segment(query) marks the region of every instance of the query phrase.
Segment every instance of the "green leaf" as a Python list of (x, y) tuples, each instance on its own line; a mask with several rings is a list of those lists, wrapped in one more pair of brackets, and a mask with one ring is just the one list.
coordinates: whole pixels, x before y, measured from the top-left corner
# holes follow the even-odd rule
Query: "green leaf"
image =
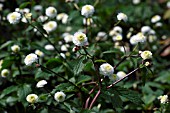
[(49, 72), (45, 70), (38, 70), (38, 71), (35, 75), (35, 79), (40, 78), (46, 78), (51, 76), (52, 74)]
[(99, 60), (95, 60), (95, 63), (99, 62), (100, 63), (104, 63), (108, 61), (101, 59), (97, 59)]
[(49, 94), (41, 94), (39, 97), (38, 102), (46, 102), (48, 100)]
[(76, 60), (74, 63), (74, 68), (73, 69), (74, 75), (78, 75), (81, 71), (82, 72), (85, 65), (83, 62), (84, 61), (84, 57), (80, 57), (82, 58)]
[(127, 99), (135, 104), (139, 105), (143, 104), (143, 100), (142, 102), (141, 97), (139, 93), (134, 91), (128, 90), (130, 89), (121, 88), (117, 88), (117, 90), (119, 94)]
[(24, 9), (25, 8), (29, 5), (30, 5), (30, 2), (26, 2), (22, 3), (19, 7), (20, 9)]
[(23, 100), (25, 101), (26, 97), (30, 92), (31, 94), (32, 89), (31, 91), (31, 86), (27, 84), (22, 84), (24, 85), (20, 85), (20, 88), (19, 86), (17, 94), (20, 101), (24, 101)]
[(1, 92), (0, 98), (2, 98), (7, 95), (15, 91), (17, 91), (18, 87), (19, 86), (12, 86), (8, 87)]
[(49, 59), (46, 63), (46, 67), (50, 69), (52, 69), (56, 67), (60, 64), (62, 63), (61, 59), (57, 58), (51, 58), (53, 59)]
[(112, 50), (104, 51), (103, 54), (110, 54), (114, 53), (123, 54), (120, 50), (116, 49)]
[(14, 42), (12, 41), (8, 41), (6, 42), (0, 46), (0, 49), (2, 49), (8, 46)]
[(71, 92), (75, 90), (75, 88), (72, 84), (68, 83), (64, 83), (57, 85), (53, 91), (51, 92), (54, 93), (57, 91)]
[(82, 75), (80, 76), (79, 76), (78, 81), (77, 85), (78, 84), (91, 80), (91, 77), (86, 75)]

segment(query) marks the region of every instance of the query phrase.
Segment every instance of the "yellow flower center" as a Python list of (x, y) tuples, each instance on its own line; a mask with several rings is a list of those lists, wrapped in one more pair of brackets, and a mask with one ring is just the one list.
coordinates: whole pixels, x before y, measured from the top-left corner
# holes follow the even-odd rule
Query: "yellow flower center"
[(111, 70), (111, 68), (108, 64), (105, 68), (107, 70)]
[(83, 40), (84, 42), (84, 36), (83, 35), (79, 35), (78, 38), (78, 40), (82, 42)]
[(12, 20), (15, 20), (16, 19), (16, 15), (12, 14), (11, 17)]
[(92, 9), (88, 6), (87, 6), (84, 8), (88, 11), (90, 11)]

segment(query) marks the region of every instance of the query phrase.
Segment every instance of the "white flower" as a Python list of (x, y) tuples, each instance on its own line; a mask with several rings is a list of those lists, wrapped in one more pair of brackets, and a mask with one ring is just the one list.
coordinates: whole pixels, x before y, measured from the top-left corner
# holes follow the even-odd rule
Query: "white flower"
[(157, 27), (162, 27), (164, 25), (160, 22), (158, 22), (154, 25)]
[(124, 78), (126, 75), (126, 73), (122, 71), (118, 71), (120, 72), (117, 72), (117, 75), (119, 78), (120, 79)]
[(117, 35), (112, 37), (112, 40), (115, 41), (121, 41), (123, 39), (121, 34), (117, 34)]
[(50, 51), (54, 50), (54, 46), (49, 44), (47, 45), (45, 45), (45, 49)]
[(64, 39), (66, 43), (72, 42), (74, 36), (70, 34), (69, 34), (65, 36), (64, 35)]
[(143, 51), (141, 54), (141, 56), (143, 60), (150, 59), (152, 58), (152, 53), (150, 51), (146, 50), (147, 51)]
[(156, 35), (149, 35), (148, 37), (148, 41), (152, 43), (153, 42), (157, 39)]
[(56, 93), (55, 92), (54, 99), (58, 102), (63, 102), (65, 99), (66, 95), (61, 91)]
[(9, 75), (9, 70), (7, 69), (3, 69), (1, 72), (1, 76), (5, 78)]
[(64, 58), (65, 60), (66, 57), (64, 53), (60, 53), (60, 56)]
[(57, 10), (53, 7), (48, 7), (45, 12), (48, 17), (53, 18), (57, 15)]
[(149, 33), (150, 29), (151, 30), (150, 26), (144, 26), (141, 28), (141, 32), (144, 34)]
[(168, 7), (166, 8), (170, 8), (170, 1), (168, 1), (166, 6)]
[(117, 81), (119, 78), (116, 74), (113, 74), (109, 76), (109, 79), (113, 82)]
[(32, 13), (25, 13), (23, 18), (21, 20), (22, 22), (27, 23), (27, 21), (31, 19)]
[(0, 3), (0, 11), (2, 11), (4, 5)]
[(76, 32), (74, 35), (73, 39), (73, 43), (78, 46), (84, 46), (87, 42), (87, 38), (85, 34), (81, 32)]
[(57, 23), (54, 21), (49, 21), (49, 22), (44, 24), (43, 27), (46, 31), (48, 33), (53, 31), (56, 30), (57, 26)]
[(166, 104), (164, 103), (168, 102), (168, 95), (162, 95), (164, 96), (159, 96), (158, 98), (162, 104)]
[(113, 74), (114, 70), (114, 68), (108, 63), (103, 63), (100, 67), (99, 69), (100, 73), (101, 74), (105, 76), (109, 76)]
[[(93, 22), (92, 18), (83, 18), (83, 23), (84, 25), (88, 25), (88, 26), (92, 24)], [(87, 21), (87, 22), (86, 23), (86, 21)]]
[(16, 7), (15, 12), (19, 12), (23, 14), (24, 13), (29, 13), (30, 11), (30, 9), (29, 8), (19, 9), (21, 8), (17, 8)]
[(156, 22), (160, 21), (161, 17), (158, 15), (156, 15), (152, 17), (151, 20), (152, 23), (156, 23)]
[(7, 16), (8, 21), (12, 24), (16, 24), (19, 23), (19, 22), (21, 18), (21, 14), (17, 12), (12, 12), (14, 13), (9, 13)]
[(93, 15), (94, 11), (95, 11), (93, 6), (91, 5), (86, 5), (82, 7), (81, 11), (81, 15), (85, 16), (87, 18)]
[(142, 43), (146, 41), (146, 37), (142, 34), (144, 33), (139, 32), (138, 34), (134, 35), (130, 38), (130, 43), (133, 45), (138, 44), (136, 43), (140, 42)]
[(150, 65), (150, 62), (146, 61), (148, 62), (144, 62), (146, 63), (143, 65), (148, 66)]
[(47, 81), (45, 80), (40, 80), (36, 85), (37, 88), (45, 87), (43, 86), (47, 84)]
[(127, 15), (123, 13), (118, 13), (117, 18), (120, 22), (122, 20), (126, 22), (128, 19)]
[(17, 45), (13, 45), (11, 48), (11, 50), (15, 53), (19, 52), (20, 51), (20, 47)]
[(39, 50), (35, 50), (35, 54), (39, 56), (40, 57), (44, 57), (44, 53), (43, 52)]
[(145, 42), (146, 41), (146, 37), (142, 34), (144, 33), (139, 32), (136, 36), (137, 43), (138, 42)]
[(62, 45), (61, 47), (61, 51), (68, 51), (68, 49), (66, 45)]
[(26, 100), (30, 103), (32, 104), (37, 102), (38, 100), (38, 96), (35, 94), (29, 94), (28, 96), (27, 94)]
[(28, 54), (24, 60), (25, 64), (29, 66), (30, 65), (35, 62), (37, 62), (38, 58), (36, 54), (32, 53), (29, 54), (29, 56)]
[(69, 17), (66, 13), (62, 13), (58, 14), (56, 18), (58, 18), (56, 19), (60, 21), (61, 20), (63, 24), (66, 24), (68, 20), (68, 16)]
[(3, 62), (3, 60), (0, 60), (0, 70), (1, 70)]
[(139, 4), (140, 2), (140, 0), (132, 0), (133, 4)]
[(38, 17), (38, 21), (41, 22), (45, 22), (48, 18), (49, 17), (45, 16), (42, 15)]
[(32, 8), (36, 11), (40, 11), (44, 8), (40, 5), (36, 5)]
[(101, 32), (103, 31), (99, 32), (98, 33), (96, 38), (97, 42), (99, 40), (105, 41), (107, 39), (107, 35), (106, 32)]
[(113, 29), (114, 31), (118, 33), (122, 33), (123, 30), (122, 29), (120, 26), (115, 26)]

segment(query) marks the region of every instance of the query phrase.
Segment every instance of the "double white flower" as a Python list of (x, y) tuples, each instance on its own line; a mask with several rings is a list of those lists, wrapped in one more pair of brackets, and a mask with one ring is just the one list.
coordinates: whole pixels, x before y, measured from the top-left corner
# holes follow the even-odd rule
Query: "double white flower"
[(35, 94), (29, 94), (26, 98), (27, 102), (31, 103), (32, 104), (37, 102), (38, 100), (38, 96)]
[(48, 17), (53, 18), (57, 15), (57, 10), (53, 7), (48, 7), (45, 12), (45, 13)]
[(15, 53), (17, 53), (21, 50), (20, 49), (19, 45), (13, 45), (12, 47), (11, 45), (11, 50)]
[(159, 96), (158, 98), (162, 104), (166, 104), (164, 103), (168, 102), (168, 95), (162, 95), (164, 96)]
[(43, 25), (43, 27), (46, 31), (48, 33), (53, 31), (56, 30), (57, 26), (57, 22), (54, 21), (50, 21), (48, 22)]
[(37, 62), (38, 58), (36, 54), (32, 53), (28, 55), (27, 55), (25, 59), (24, 60), (25, 64), (29, 66), (30, 65), (35, 62)]
[(85, 34), (81, 32), (76, 32), (74, 35), (73, 39), (73, 43), (77, 46), (83, 46), (87, 44), (87, 38)]
[(65, 99), (66, 95), (61, 91), (56, 93), (55, 92), (54, 99), (58, 102), (63, 102)]
[(14, 13), (10, 13), (7, 15), (7, 19), (11, 24), (15, 24), (19, 23), (19, 22), (21, 18), (21, 14), (17, 12), (12, 12)]
[(6, 78), (9, 74), (10, 73), (8, 69), (3, 69), (1, 72), (1, 76), (4, 78)]
[(143, 51), (141, 54), (141, 56), (143, 60), (150, 59), (152, 58), (152, 53), (150, 51), (146, 50), (147, 51)]
[(117, 18), (120, 22), (122, 20), (126, 22), (128, 19), (127, 15), (123, 13), (118, 13)]
[(94, 12), (95, 11), (93, 6), (91, 5), (86, 5), (82, 7), (81, 11), (81, 15), (85, 16), (87, 18), (92, 16)]
[(99, 69), (100, 73), (101, 74), (105, 76), (109, 76), (113, 74), (114, 70), (114, 68), (108, 63), (103, 63), (100, 67)]

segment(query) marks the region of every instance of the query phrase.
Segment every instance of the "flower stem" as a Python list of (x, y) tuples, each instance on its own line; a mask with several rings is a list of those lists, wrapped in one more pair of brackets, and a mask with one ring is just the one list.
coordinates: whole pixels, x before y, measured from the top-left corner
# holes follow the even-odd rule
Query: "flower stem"
[(140, 69), (139, 67), (135, 69), (129, 73), (124, 77), (123, 78), (118, 80), (112, 84), (108, 86), (107, 85), (107, 89), (111, 88), (112, 87), (116, 84), (120, 82), (129, 76), (133, 73)]
[(63, 79), (74, 86), (81, 92), (82, 92), (80, 88), (72, 82), (68, 80), (62, 76), (55, 72), (41, 65), (39, 65), (39, 67), (48, 71), (54, 74)]

